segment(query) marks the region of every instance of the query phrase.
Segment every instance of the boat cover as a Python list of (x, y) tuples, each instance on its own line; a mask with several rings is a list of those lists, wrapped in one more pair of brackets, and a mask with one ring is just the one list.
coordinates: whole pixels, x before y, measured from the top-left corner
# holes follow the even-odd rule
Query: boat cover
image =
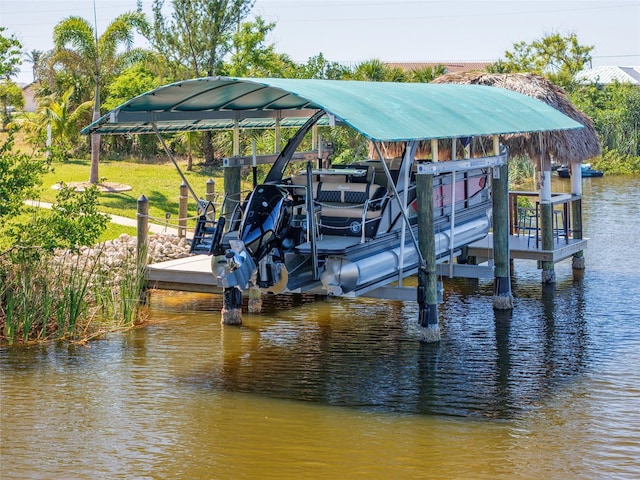
[(373, 141), (400, 141), (451, 138), (583, 128), (581, 124), (539, 100), (502, 88), (474, 85), (374, 82), (307, 79), (207, 77), (181, 81), (163, 86), (125, 102), (82, 130), (83, 134), (97, 133), (110, 134), (154, 133), (154, 127), (161, 132), (169, 132), (243, 128), (272, 128), (278, 122), (281, 127), (295, 127), (300, 125), (316, 111), (322, 109), (328, 113), (325, 123), (345, 123)]

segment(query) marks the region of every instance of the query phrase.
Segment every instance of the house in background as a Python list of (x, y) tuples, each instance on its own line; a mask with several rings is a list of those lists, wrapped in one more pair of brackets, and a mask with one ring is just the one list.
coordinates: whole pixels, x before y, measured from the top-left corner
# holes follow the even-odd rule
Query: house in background
[(607, 85), (615, 82), (624, 83), (629, 83), (638, 87), (640, 87), (640, 66), (625, 67), (615, 66), (603, 66), (585, 70), (577, 74), (577, 80), (583, 84), (589, 84), (593, 83)]
[(386, 66), (400, 68), (405, 71), (419, 70), (428, 67), (433, 68), (439, 66), (443, 66), (447, 73), (462, 73), (470, 71), (484, 71), (487, 67), (496, 62), (482, 61), (476, 61), (474, 62), (384, 62)]
[(37, 84), (34, 82), (27, 84), (18, 84), (22, 89), (25, 102), (23, 110), (25, 112), (36, 112), (38, 105), (36, 97), (36, 90)]

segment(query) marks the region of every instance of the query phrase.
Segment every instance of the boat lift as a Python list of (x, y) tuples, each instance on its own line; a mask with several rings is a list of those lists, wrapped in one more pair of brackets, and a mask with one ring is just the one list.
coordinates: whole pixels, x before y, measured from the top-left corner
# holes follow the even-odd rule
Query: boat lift
[[(417, 300), (420, 306), (420, 324), (424, 329), (423, 340), (434, 341), (439, 339), (437, 306), (435, 236), (433, 209), (433, 179), (449, 171), (455, 177), (462, 172), (478, 168), (492, 171), (494, 278), (494, 308), (513, 308), (509, 278), (508, 153), (500, 150), (498, 135), (506, 134), (582, 128), (582, 125), (542, 102), (505, 89), (472, 85), (369, 82), (286, 79), (249, 79), (225, 77), (209, 77), (183, 81), (163, 86), (134, 98), (116, 108), (82, 130), (83, 134), (129, 134), (154, 133), (162, 140), (162, 133), (232, 129), (237, 133), (242, 128), (276, 128), (277, 138), (281, 127), (303, 127), (298, 135), (304, 136), (321, 117), (331, 125), (341, 124), (356, 130), (375, 145), (386, 175), (390, 175), (378, 147), (384, 142), (402, 142), (414, 153), (417, 142), (430, 142), (437, 147), (437, 139), (488, 137), (493, 138), (493, 157), (439, 162), (436, 148), (430, 161), (418, 162), (416, 178), (418, 233), (415, 251), (418, 258), (418, 277)], [(225, 162), (225, 193), (239, 194), (241, 160), (236, 156)], [(294, 152), (279, 152), (267, 181), (278, 180), (279, 162), (289, 162)], [(449, 235), (449, 257), (454, 257), (456, 239)], [(233, 263), (242, 250), (227, 252), (228, 261)], [(412, 232), (411, 228), (402, 228), (401, 255), (405, 255), (404, 231)], [(406, 197), (399, 209), (406, 223)], [(453, 228), (457, 225), (454, 207), (450, 220)], [(450, 274), (461, 268), (450, 263)], [(318, 265), (313, 265), (314, 280), (319, 272)], [(400, 268), (399, 278), (410, 273)], [(396, 191), (393, 196), (399, 201), (401, 195)], [(237, 295), (229, 301), (237, 305)], [(192, 188), (190, 193), (200, 202)], [(404, 175), (410, 175), (406, 166)]]

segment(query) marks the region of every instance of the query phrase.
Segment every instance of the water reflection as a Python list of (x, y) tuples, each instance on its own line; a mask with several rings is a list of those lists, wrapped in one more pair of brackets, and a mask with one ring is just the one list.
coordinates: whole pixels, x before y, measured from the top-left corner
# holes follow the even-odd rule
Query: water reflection
[(298, 400), (374, 411), (507, 418), (535, 405), (566, 377), (580, 372), (584, 365), (585, 331), (582, 302), (571, 299), (583, 288), (579, 285), (558, 294), (554, 288), (543, 288), (541, 300), (520, 299), (513, 312), (493, 311), (490, 297), (482, 293), (468, 294), (468, 285), (460, 281), (449, 281), (446, 287), (449, 297), (441, 310), (443, 341), (434, 345), (424, 345), (415, 341), (417, 310), (412, 304), (366, 300), (325, 299), (310, 303), (293, 298), (289, 300), (297, 308), (286, 310), (281, 308), (269, 316), (246, 316), (242, 328), (222, 328), (219, 339), (220, 357), (185, 374), (181, 381), (200, 388), (216, 391), (256, 394), (273, 398)]
[(506, 313), (492, 310), (492, 282), (445, 279), (444, 301), (440, 306), (442, 342), (426, 346), (415, 341), (418, 314), (416, 304), (365, 299), (320, 299), (298, 296), (266, 298), (262, 315), (245, 315), (242, 327), (220, 328), (219, 296), (168, 293), (152, 295), (149, 323), (141, 328), (91, 343), (88, 347), (49, 345), (0, 349), (1, 479), (50, 478), (362, 478), (373, 479), (400, 478), (638, 478), (640, 449), (640, 325), (636, 308), (640, 292), (640, 265), (630, 246), (640, 235), (640, 179), (604, 179), (607, 183), (585, 182), (586, 231), (590, 240), (584, 277), (575, 278), (569, 261), (556, 265), (556, 288), (543, 287), (535, 264), (515, 261), (513, 271), (514, 311)]

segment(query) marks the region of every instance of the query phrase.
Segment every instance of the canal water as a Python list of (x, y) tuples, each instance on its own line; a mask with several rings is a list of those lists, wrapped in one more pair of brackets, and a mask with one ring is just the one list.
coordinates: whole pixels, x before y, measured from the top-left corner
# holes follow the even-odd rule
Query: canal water
[[(535, 262), (516, 261), (513, 273), (514, 310), (510, 313), (493, 312), (491, 281), (446, 280), (441, 312), (442, 342), (433, 346), (416, 342), (417, 304), (366, 299), (268, 298), (262, 315), (245, 315), (242, 327), (220, 327), (220, 297), (194, 294), (153, 293), (148, 322), (143, 328), (108, 336), (85, 347), (54, 345), (0, 349), (1, 425), (0, 478), (5, 479), (353, 479), (425, 478), (434, 479), (623, 479), (640, 478), (640, 261), (637, 254), (640, 235), (640, 177), (610, 177), (584, 180), (585, 235), (590, 239), (583, 278), (573, 278), (570, 259), (556, 265), (557, 285), (543, 288)], [(567, 190), (569, 182), (554, 178), (554, 190)]]

